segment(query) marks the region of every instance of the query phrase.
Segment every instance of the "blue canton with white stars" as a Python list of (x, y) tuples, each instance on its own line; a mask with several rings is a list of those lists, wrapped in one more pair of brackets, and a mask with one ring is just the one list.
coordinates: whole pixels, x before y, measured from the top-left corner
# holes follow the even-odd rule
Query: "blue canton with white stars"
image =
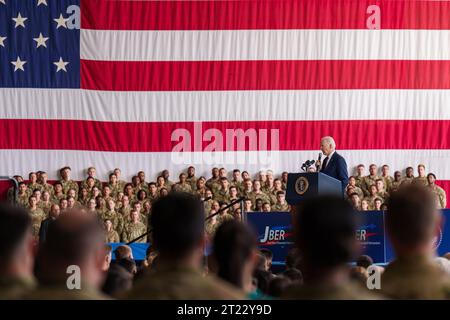
[(80, 0), (0, 0), (0, 87), (15, 88), (80, 88), (80, 33), (79, 26), (74, 27), (74, 10), (78, 10), (78, 22)]

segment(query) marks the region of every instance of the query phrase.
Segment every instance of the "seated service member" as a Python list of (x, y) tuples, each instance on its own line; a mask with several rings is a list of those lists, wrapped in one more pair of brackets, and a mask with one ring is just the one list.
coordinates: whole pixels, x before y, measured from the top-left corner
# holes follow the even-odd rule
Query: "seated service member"
[(202, 266), (205, 231), (203, 205), (195, 195), (175, 192), (157, 200), (154, 204), (150, 222), (153, 227), (153, 244), (159, 253), (158, 262), (154, 270), (145, 275), (136, 282), (134, 287), (126, 297), (130, 299), (224, 299), (244, 299), (244, 294), (230, 285), (212, 276), (204, 277), (202, 273)]
[(440, 211), (436, 209), (435, 196), (425, 187), (415, 184), (404, 186), (391, 196), (385, 217), (386, 229), (395, 253), (396, 259), (387, 266), (381, 277), (381, 291), (388, 297), (394, 299), (450, 299), (450, 278), (440, 269), (435, 260), (435, 238), (442, 222), (442, 217)]
[[(345, 200), (331, 196), (325, 196), (306, 200), (300, 203), (297, 207), (294, 218), (295, 238), (296, 245), (302, 255), (302, 271), (304, 278), (304, 285), (295, 285), (287, 290), (284, 297), (290, 299), (325, 299), (330, 300), (351, 299), (370, 299), (377, 298), (362, 287), (351, 282), (348, 263), (357, 257), (358, 240), (354, 236), (357, 227), (356, 216), (350, 204)], [(317, 237), (317, 229), (327, 236)]]

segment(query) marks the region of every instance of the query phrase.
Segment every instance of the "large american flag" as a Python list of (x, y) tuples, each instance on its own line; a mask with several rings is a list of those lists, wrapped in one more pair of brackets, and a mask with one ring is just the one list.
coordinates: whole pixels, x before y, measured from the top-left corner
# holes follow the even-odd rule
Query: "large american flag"
[[(94, 165), (102, 179), (112, 168), (119, 167), (128, 178), (138, 170), (144, 170), (153, 178), (158, 171), (167, 168), (174, 174), (192, 164), (196, 166), (199, 174), (205, 173), (215, 164), (255, 171), (265, 166), (276, 171), (298, 171), (303, 160), (316, 158), (321, 136), (331, 135), (336, 139), (338, 149), (347, 159), (351, 172), (357, 164), (389, 164), (393, 170), (424, 163), (429, 171), (434, 172), (444, 187), (450, 190), (450, 3), (445, 1), (331, 0), (286, 1), (282, 0), (226, 1), (0, 0), (0, 174), (21, 174), (40, 169), (48, 171), (52, 179), (57, 177), (57, 168), (70, 164), (75, 180), (84, 178), (83, 168)], [(279, 142), (266, 145), (236, 144), (214, 149), (207, 148), (216, 132), (225, 134), (227, 129), (256, 129), (259, 133), (277, 129)], [(177, 129), (194, 137), (186, 142), (193, 150), (183, 150), (186, 157), (178, 160), (173, 154), (180, 141)], [(257, 155), (268, 149), (278, 152), (271, 162), (235, 161), (250, 155)], [(231, 154), (229, 159), (206, 161), (202, 154)], [(379, 30), (370, 29), (375, 5), (379, 10)]]

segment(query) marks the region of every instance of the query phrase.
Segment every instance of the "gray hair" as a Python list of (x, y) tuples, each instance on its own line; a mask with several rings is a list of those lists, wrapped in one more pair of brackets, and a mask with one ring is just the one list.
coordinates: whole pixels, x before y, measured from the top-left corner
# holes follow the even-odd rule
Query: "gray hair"
[(435, 260), (440, 269), (446, 273), (448, 275), (450, 275), (450, 261), (445, 258), (441, 257), (437, 257)]
[(330, 136), (326, 136), (321, 139), (321, 142), (324, 142), (331, 145), (332, 149), (335, 149), (336, 148), (336, 144), (334, 139), (332, 139), (334, 138)]

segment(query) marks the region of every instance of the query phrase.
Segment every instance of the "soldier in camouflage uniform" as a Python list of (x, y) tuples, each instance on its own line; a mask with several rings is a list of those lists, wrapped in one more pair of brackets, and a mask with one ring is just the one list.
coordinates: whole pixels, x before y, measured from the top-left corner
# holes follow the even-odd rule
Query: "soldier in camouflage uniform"
[[(107, 299), (104, 295), (100, 293), (100, 288), (104, 281), (105, 273), (102, 269), (103, 265), (100, 263), (93, 263), (93, 261), (99, 262), (104, 260), (105, 256), (104, 241), (104, 232), (96, 219), (80, 212), (75, 211), (70, 214), (62, 214), (53, 222), (52, 227), (48, 229), (46, 240), (42, 245), (39, 250), (42, 255), (39, 265), (39, 271), (40, 284), (38, 288), (31, 293), (26, 295), (24, 298), (29, 299), (49, 300), (54, 299), (69, 300), (84, 299)], [(79, 267), (81, 271), (82, 280), (81, 289), (73, 290), (67, 284), (68, 276), (67, 269), (71, 265), (75, 265)]]
[(163, 170), (161, 174), (163, 176), (164, 180), (164, 184), (167, 189), (167, 190), (171, 190), (172, 187), (174, 183), (169, 179), (170, 175), (169, 171), (166, 169), (167, 170)]
[(131, 205), (128, 196), (124, 195), (122, 199), (122, 204), (119, 210), (117, 211), (120, 213), (124, 220), (125, 220), (125, 217), (128, 217), (132, 208), (131, 209)]
[(24, 181), (19, 183), (17, 198), (17, 203), (24, 208), (28, 208), (27, 207), (29, 203), (29, 198), (31, 194)]
[(258, 180), (254, 180), (253, 185), (253, 189), (252, 193), (250, 193), (249, 197), (252, 201), (252, 203), (256, 204), (256, 199), (261, 199), (263, 203), (267, 202), (270, 203), (270, 199), (268, 195), (261, 191), (261, 182)]
[(435, 197), (435, 201), (437, 209), (445, 209), (446, 207), (446, 194), (444, 189), (440, 187), (435, 184), (436, 178), (436, 177), (433, 173), (429, 173), (427, 177), (428, 181), (428, 187), (431, 191)]
[(147, 196), (149, 200), (153, 202), (157, 200), (159, 195), (158, 194), (158, 190), (155, 182), (150, 182), (148, 185), (149, 191), (148, 196)]
[(45, 172), (41, 172), (40, 179), (39, 184), (40, 182), (41, 187), (41, 191), (45, 191), (49, 192), (50, 196), (52, 196), (54, 189), (52, 185), (48, 183), (48, 174)]
[(195, 175), (195, 168), (192, 166), (190, 166), (187, 171), (187, 178), (186, 180), (190, 185), (193, 192), (196, 191), (197, 179)]
[(67, 209), (70, 210), (76, 209), (80, 209), (82, 208), (81, 204), (77, 201), (76, 200), (73, 196), (67, 196)]
[(364, 200), (366, 200), (368, 202), (369, 206), (369, 210), (374, 210), (375, 206), (375, 202), (374, 204), (375, 199), (379, 197), (378, 195), (378, 191), (377, 190), (376, 185), (371, 185), (369, 188), (369, 196), (365, 197)]
[(214, 194), (216, 188), (217, 190), (219, 186), (220, 186), (219, 181), (219, 169), (216, 167), (214, 167), (211, 172), (212, 176), (211, 178), (206, 181), (206, 187), (213, 191)]
[(356, 186), (360, 188), (362, 190), (364, 190), (364, 187), (365, 167), (363, 164), (359, 164), (356, 169), (356, 175), (354, 176), (356, 181)]
[(141, 213), (140, 220), (145, 226), (149, 226), (148, 225), (151, 215), (153, 203), (149, 200), (147, 200), (143, 203)]
[(278, 191), (277, 196), (277, 200), (276, 204), (272, 206), (271, 210), (275, 212), (290, 212), (291, 209), (289, 204), (286, 202), (285, 197), (285, 193), (282, 191)]
[(59, 202), (60, 212), (63, 213), (67, 210), (68, 206), (68, 202), (66, 198), (61, 198)]
[[(345, 200), (334, 197), (312, 198), (301, 202), (295, 216), (295, 245), (302, 254), (302, 271), (304, 278), (304, 284), (296, 284), (287, 289), (283, 298), (288, 299), (331, 300), (346, 300), (377, 299), (368, 290), (357, 284), (351, 282), (348, 266), (349, 261), (356, 255), (358, 246), (354, 231), (357, 226), (356, 217), (351, 206)], [(327, 235), (324, 239), (317, 239), (317, 230)], [(330, 221), (339, 221), (339, 223), (330, 223)]]
[(111, 196), (115, 198), (121, 192), (123, 192), (123, 188), (120, 184), (118, 180), (116, 175), (114, 173), (110, 173), (112, 174), (109, 174), (109, 178), (108, 187), (110, 188), (111, 192)]
[(100, 210), (100, 219), (103, 220), (110, 219), (113, 225), (113, 229), (119, 234), (121, 234), (123, 230), (123, 224), (124, 224), (122, 216), (115, 211), (115, 204), (114, 200), (110, 199), (106, 204), (106, 208), (107, 209), (102, 212)]
[(83, 185), (82, 187), (87, 189), (90, 194), (92, 195), (94, 189), (101, 190), (98, 186), (95, 185), (95, 181), (94, 178), (90, 177), (86, 177), (88, 178), (81, 184)]
[(428, 184), (427, 176), (425, 172), (425, 167), (423, 164), (419, 164), (418, 167), (418, 177), (416, 177), (414, 178), (412, 183), (415, 184), (421, 185), (426, 187)]
[(208, 198), (210, 200), (203, 201), (204, 207), (204, 209), (205, 217), (209, 215), (212, 208), (213, 203), (215, 202), (213, 199), (213, 195), (211, 190), (207, 189), (206, 188), (205, 197), (204, 199)]
[(88, 214), (93, 215), (95, 215), (97, 217), (99, 216), (97, 212), (97, 204), (95, 199), (92, 198), (88, 201), (87, 206), (87, 210)]
[(391, 192), (392, 186), (394, 179), (393, 177), (389, 175), (389, 166), (385, 164), (385, 165), (382, 166), (381, 171), (381, 177), (383, 180), (385, 186), (385, 190), (389, 193)]
[[(207, 198), (206, 193), (208, 189), (205, 184), (206, 184), (206, 181), (205, 177), (201, 176), (197, 181), (196, 185), (195, 194), (199, 196), (201, 200)], [(211, 195), (212, 197), (212, 192)]]
[(265, 202), (264, 204), (263, 202), (262, 208), (262, 212), (267, 212), (265, 213), (271, 212), (271, 207), (269, 202)]
[(386, 229), (395, 252), (396, 259), (387, 266), (381, 277), (381, 290), (387, 297), (395, 299), (450, 299), (450, 277), (439, 268), (434, 259), (435, 251), (433, 244), (436, 232), (440, 227), (442, 219), (441, 212), (435, 209), (435, 196), (426, 187), (415, 185), (410, 185), (401, 188), (398, 192), (394, 193), (390, 200), (389, 211), (385, 218)]
[[(265, 182), (264, 186), (263, 184), (261, 190), (268, 195), (269, 195), (273, 192), (274, 188), (274, 179), (273, 174), (267, 174), (266, 184)], [(268, 171), (266, 172), (270, 172), (272, 171)]]
[(192, 193), (192, 189), (190, 184), (187, 181), (187, 176), (185, 173), (181, 173), (179, 176), (179, 182), (173, 185), (172, 189), (175, 191), (180, 192)]
[(122, 192), (124, 190), (126, 183), (126, 181), (122, 180), (121, 179), (122, 175), (121, 174), (121, 170), (119, 168), (115, 168), (113, 172), (116, 175), (119, 186), (119, 188)]
[(135, 193), (134, 192), (133, 187), (131, 183), (127, 183), (124, 188), (124, 196), (127, 196), (130, 202), (130, 203), (135, 201), (136, 197)]
[(244, 212), (253, 212), (253, 205), (250, 199), (246, 198), (244, 201)]
[(148, 185), (146, 181), (145, 172), (143, 171), (139, 171), (137, 175), (138, 175), (139, 179), (140, 189), (146, 191), (147, 195), (148, 193)]
[(241, 176), (241, 173), (239, 169), (234, 169), (233, 172), (233, 177), (230, 184), (231, 186), (235, 186), (237, 189), (239, 194), (242, 192), (243, 188), (243, 180)]
[(158, 176), (156, 182), (158, 193), (162, 188), (166, 188), (165, 183), (164, 177), (162, 176)]
[(38, 208), (36, 198), (32, 195), (29, 199), (29, 205), (28, 209), (30, 213), (32, 220), (32, 232), (33, 236), (37, 237), (39, 235), (39, 231), (41, 223), (45, 218), (46, 220), (46, 215), (42, 209)]
[(362, 189), (364, 193), (366, 196), (370, 196), (370, 186), (376, 184), (376, 180), (380, 179), (380, 178), (377, 173), (377, 167), (375, 164), (371, 164), (369, 167), (369, 175), (365, 177), (364, 178), (363, 183), (363, 187)]
[(8, 206), (3, 203), (0, 207), (0, 224), (5, 232), (0, 233), (0, 300), (6, 300), (21, 299), (23, 295), (34, 289), (36, 282), (33, 275), (34, 257), (34, 240), (31, 234), (31, 219), (29, 214), (25, 209), (14, 206)]
[(406, 176), (404, 177), (403, 178), (400, 184), (401, 187), (403, 187), (407, 185), (412, 183), (414, 179), (414, 175), (413, 174), (414, 172), (412, 167), (407, 167), (406, 170)]
[(112, 192), (109, 186), (107, 185), (105, 185), (102, 190), (102, 197), (106, 200), (104, 201), (108, 201), (110, 199), (116, 200), (115, 199), (112, 195)]
[(35, 172), (31, 172), (29, 175), (29, 179), (28, 188), (32, 193), (35, 189), (40, 190), (41, 190), (42, 186), (37, 182), (37, 175)]
[(40, 206), (39, 207), (43, 210), (46, 215), (48, 215), (49, 212), (51, 207), (54, 203), (50, 200), (50, 195), (48, 191), (43, 191), (42, 196), (42, 198), (40, 202)]
[(390, 193), (396, 192), (399, 188), (401, 184), (402, 180), (401, 172), (399, 171), (395, 171), (394, 174), (394, 180), (392, 181)]
[(217, 213), (216, 212), (215, 210), (211, 210), (209, 215), (213, 215), (212, 217), (205, 222), (205, 231), (208, 238), (211, 242), (213, 240), (215, 233), (219, 225), (218, 220), (217, 221), (218, 216), (213, 214)]
[[(230, 286), (210, 276), (206, 277), (202, 275), (201, 262), (203, 258), (203, 240), (205, 231), (204, 218), (200, 211), (201, 203), (194, 195), (183, 193), (172, 193), (155, 203), (153, 210), (152, 218), (154, 243), (159, 253), (156, 269), (139, 279), (126, 297), (130, 299), (169, 299), (173, 300), (186, 299), (190, 300), (205, 299), (242, 299), (245, 295)], [(182, 235), (177, 230), (183, 230)]]
[(347, 188), (348, 190), (351, 186), (352, 192), (353, 194), (353, 192), (357, 193), (360, 198), (360, 199), (364, 198), (364, 194), (361, 188), (357, 186), (356, 182), (356, 178), (354, 176), (350, 176), (348, 181), (348, 185)]
[(228, 205), (224, 204), (219, 208), (222, 210), (217, 216), (218, 223), (221, 224), (226, 221), (233, 220), (234, 220), (234, 216), (228, 211), (231, 209), (226, 209), (224, 208)]
[(63, 188), (63, 193), (66, 194), (69, 189), (74, 189), (78, 194), (79, 187), (77, 183), (75, 181), (71, 180), (71, 168), (67, 166), (60, 170), (61, 180), (59, 181), (61, 184)]
[(87, 174), (88, 176), (85, 181), (81, 182), (80, 188), (88, 188), (87, 181), (87, 179), (92, 178), (94, 182), (94, 185), (101, 190), (102, 188), (102, 184), (100, 180), (96, 178), (96, 168), (94, 167), (89, 167), (87, 170)]
[[(228, 202), (230, 203), (234, 201), (238, 200), (239, 196), (239, 192), (237, 187), (235, 186), (230, 186), (229, 189), (229, 197)], [(238, 205), (239, 207), (239, 204)]]
[[(131, 221), (126, 224), (125, 225), (122, 234), (122, 238), (123, 242), (128, 242), (133, 240), (145, 234), (147, 231), (146, 225), (139, 221), (139, 216), (140, 214), (136, 211), (138, 210), (132, 210), (130, 214), (131, 220)], [(147, 242), (147, 238), (146, 236), (136, 241), (138, 243), (143, 243)]]
[(113, 228), (113, 226), (111, 220), (107, 219), (105, 221), (104, 219), (105, 235), (105, 242), (108, 243), (115, 243), (120, 242), (120, 238), (118, 234)]
[(229, 191), (229, 183), (226, 177), (221, 177), (220, 180), (220, 187), (214, 195), (214, 199), (220, 203), (229, 203), (230, 196)]
[(251, 180), (249, 179), (245, 179), (243, 183), (244, 188), (242, 192), (242, 196), (244, 196), (246, 198), (251, 199), (251, 195), (253, 191), (253, 184)]
[(389, 193), (386, 191), (384, 183), (384, 180), (380, 178), (381, 179), (376, 180), (376, 185), (378, 197), (380, 198), (385, 202), (387, 201), (389, 197)]
[(90, 198), (90, 196), (89, 191), (85, 188), (80, 188), (80, 191), (78, 197), (78, 201), (82, 206), (87, 207), (88, 202)]
[(139, 191), (141, 190), (141, 186), (139, 177), (136, 175), (132, 177), (132, 181), (131, 185), (132, 183), (133, 192), (136, 196), (138, 192)]
[(267, 172), (263, 170), (261, 170), (258, 174), (258, 181), (260, 181), (261, 187), (261, 191), (266, 184), (267, 182)]

